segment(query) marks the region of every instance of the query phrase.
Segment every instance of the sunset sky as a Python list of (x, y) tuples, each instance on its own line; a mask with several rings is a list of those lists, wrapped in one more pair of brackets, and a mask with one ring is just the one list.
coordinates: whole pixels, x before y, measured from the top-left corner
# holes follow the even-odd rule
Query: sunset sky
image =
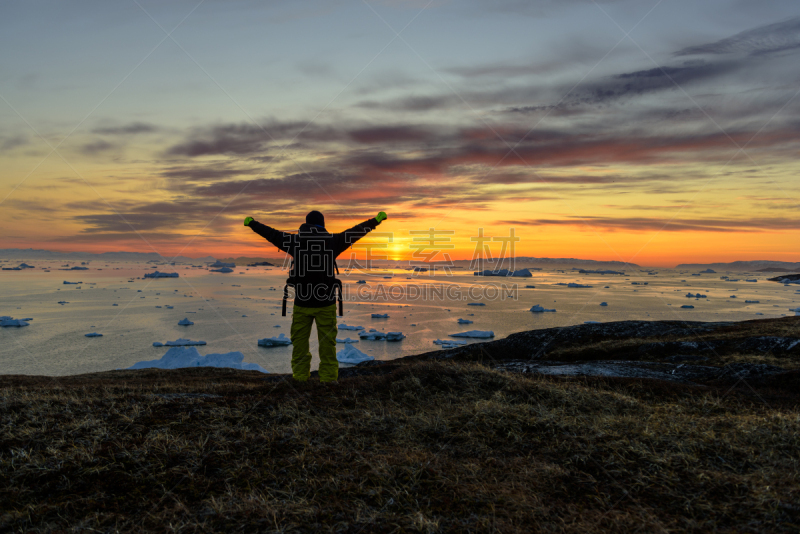
[(277, 251), (241, 224), (245, 215), (284, 231), (295, 231), (310, 209), (323, 211), (329, 231), (338, 232), (383, 210), (390, 215), (379, 231), (394, 234), (387, 250), (391, 259), (409, 259), (414, 252), (411, 231), (453, 231), (451, 258), (469, 259), (480, 227), (486, 236), (519, 235), (516, 255), (627, 261), (643, 265), (762, 259), (800, 261), (800, 164), (800, 7), (797, 0), (522, 0), (468, 1), (427, 0), (221, 1), (84, 1), (3, 2), (0, 22), (0, 248), (37, 248), (65, 251), (135, 251), (188, 256), (276, 256)]

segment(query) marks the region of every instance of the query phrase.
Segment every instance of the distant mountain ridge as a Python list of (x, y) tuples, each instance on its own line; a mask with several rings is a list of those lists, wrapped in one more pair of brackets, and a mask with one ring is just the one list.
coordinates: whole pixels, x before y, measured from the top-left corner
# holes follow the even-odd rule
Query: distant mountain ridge
[(175, 257), (163, 256), (156, 253), (128, 252), (123, 251), (98, 253), (80, 252), (72, 252), (68, 253), (31, 248), (29, 249), (0, 249), (0, 259), (31, 260), (69, 260), (76, 261), (80, 260), (99, 261), (127, 261), (144, 262), (151, 261), (162, 262), (167, 261), (181, 263), (195, 263), (214, 262), (215, 258), (208, 256), (197, 258), (182, 256)]
[(766, 260), (754, 260), (750, 261), (737, 261), (726, 263), (688, 264), (679, 264), (674, 269), (683, 269), (690, 270), (710, 268), (714, 270), (731, 271), (758, 271), (770, 268), (779, 268), (794, 272), (800, 272), (800, 263), (796, 262), (789, 262)]

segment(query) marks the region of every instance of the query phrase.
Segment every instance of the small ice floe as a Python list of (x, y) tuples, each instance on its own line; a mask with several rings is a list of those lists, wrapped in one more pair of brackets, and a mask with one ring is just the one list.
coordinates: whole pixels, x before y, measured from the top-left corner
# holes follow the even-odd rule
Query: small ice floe
[(530, 309), (530, 311), (535, 313), (550, 312), (556, 312), (556, 309), (546, 309), (541, 306), (537, 304), (533, 305)]
[(245, 314), (243, 314), (242, 317), (247, 317), (247, 315)]
[(180, 274), (176, 273), (172, 273), (160, 272), (156, 270), (155, 272), (149, 273), (144, 274), (144, 278), (178, 278)]
[(277, 324), (272, 327), (276, 328), (281, 328), (281, 325), (279, 324)]
[(567, 286), (569, 288), (591, 288), (594, 286), (575, 283), (568, 283)]
[(371, 313), (371, 318), (389, 318), (389, 316), (390, 315), (386, 314), (373, 313), (372, 315)]
[(168, 341), (165, 343), (158, 342), (154, 342), (153, 345), (155, 347), (170, 346), (196, 346), (207, 345), (206, 341), (196, 341), (184, 338), (180, 338), (174, 341)]
[(488, 331), (472, 330), (468, 331), (454, 334), (449, 334), (449, 336), (454, 337), (477, 338), (490, 338), (494, 337), (494, 331)]
[(694, 309), (694, 306), (692, 305), (682, 305), (681, 308), (684, 309)]
[(230, 273), (234, 270), (228, 267), (223, 267), (219, 269), (210, 269), (210, 272), (226, 273)]
[(600, 324), (600, 322), (598, 321), (584, 321), (584, 324)]
[(364, 330), (364, 326), (351, 326), (343, 323), (338, 325), (338, 330), (348, 330), (355, 331)]
[(59, 302), (57, 303), (62, 305), (68, 303), (70, 302), (64, 301), (58, 301)]
[(608, 303), (604, 301), (605, 302), (601, 302), (599, 305), (604, 307), (608, 306)]
[(137, 290), (137, 292), (142, 292), (142, 290)]
[(444, 340), (438, 339), (433, 341), (434, 344), (443, 346), (441, 348), (452, 348), (458, 346), (466, 345), (467, 343), (466, 341), (456, 340)]
[(534, 288), (537, 286), (533, 285), (526, 285), (525, 288)]
[(155, 306), (155, 308), (162, 308), (162, 306)]
[(457, 322), (459, 323), (457, 324), (472, 324), (473, 322), (474, 321), (468, 320), (464, 320), (466, 319), (459, 318)]
[(760, 312), (756, 312), (756, 315), (762, 315), (764, 314)]
[(348, 337), (343, 339), (337, 338), (336, 337), (336, 342), (339, 343), (357, 343), (360, 341), (357, 339), (353, 339)]
[(737, 298), (737, 296), (735, 295), (730, 295), (729, 299), (730, 298)]
[(469, 306), (485, 306), (486, 304), (482, 302), (476, 302), (472, 303), (468, 303)]
[(400, 332), (391, 332), (385, 333), (378, 331), (375, 329), (370, 329), (369, 331), (361, 332), (359, 334), (360, 339), (366, 340), (379, 341), (400, 341), (406, 337)]
[(631, 282), (631, 285), (649, 285), (649, 282)]
[(94, 333), (89, 333), (85, 334), (85, 337), (101, 337), (104, 335), (99, 333), (93, 332)]
[(286, 346), (291, 344), (291, 338), (284, 336), (286, 335), (282, 333), (276, 337), (266, 338), (258, 340), (258, 346), (267, 347), (282, 346)]
[(113, 303), (112, 306), (118, 306), (118, 303)]
[(707, 298), (707, 295), (698, 293), (697, 294), (687, 293), (686, 296), (688, 298)]
[(7, 327), (13, 327), (11, 326), (17, 327), (28, 326), (29, 324), (27, 320), (21, 319), (14, 319), (9, 316), (2, 316), (0, 319), (0, 326)]
[(359, 280), (355, 283), (358, 284), (365, 284), (367, 283), (366, 280)]
[(367, 355), (351, 344), (347, 344), (342, 350), (337, 353), (337, 361), (349, 364), (357, 364), (362, 362), (374, 360), (374, 357)]
[(81, 282), (75, 282), (63, 281), (63, 285), (78, 285), (83, 283)]
[(186, 326), (195, 324), (193, 322), (188, 320), (188, 318), (184, 318), (184, 319), (178, 322), (178, 325), (184, 325)]
[(745, 282), (756, 282), (759, 280), (755, 279), (745, 279)]
[(166, 309), (172, 309), (175, 307), (173, 306), (168, 306), (170, 305), (166, 306)]
[(138, 362), (127, 369), (143, 369), (148, 368), (173, 369), (195, 367), (205, 367), (228, 368), (258, 371), (264, 373), (268, 372), (256, 363), (243, 363), (244, 355), (239, 351), (220, 354), (208, 354), (202, 357), (195, 347), (171, 347), (162, 358), (155, 360)]
[(714, 274), (717, 272), (712, 269), (708, 268), (708, 269), (701, 271), (699, 272), (701, 273)]

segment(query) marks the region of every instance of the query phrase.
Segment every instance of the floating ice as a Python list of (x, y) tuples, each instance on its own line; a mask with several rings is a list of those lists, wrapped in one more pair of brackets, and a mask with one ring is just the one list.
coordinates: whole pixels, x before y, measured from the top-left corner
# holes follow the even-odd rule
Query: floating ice
[(385, 333), (378, 331), (375, 329), (371, 329), (367, 332), (360, 332), (359, 335), (360, 339), (378, 341), (400, 341), (406, 337), (400, 332), (391, 332)]
[(507, 269), (493, 270), (488, 270), (473, 272), (473, 276), (493, 276), (506, 277), (510, 276), (517, 277), (531, 277), (530, 269), (526, 268), (515, 271), (511, 271)]
[(707, 298), (707, 295), (698, 293), (697, 294), (687, 293), (686, 296), (688, 298)]
[(600, 324), (600, 322), (598, 321), (584, 321), (584, 324)]
[(737, 298), (737, 296), (735, 295), (730, 295), (729, 299), (730, 298)]
[(342, 363), (353, 364), (357, 364), (362, 362), (374, 360), (374, 357), (367, 355), (351, 344), (347, 344), (342, 350), (337, 353), (337, 360)]
[(468, 303), (469, 306), (485, 306), (485, 303), (480, 302), (477, 302), (473, 303)]
[(709, 268), (707, 269), (699, 272), (702, 273), (714, 274), (717, 272), (712, 269)]
[(93, 332), (94, 333), (89, 333), (85, 334), (85, 337), (101, 337), (104, 335), (99, 333)]
[(761, 302), (757, 300), (756, 300), (745, 300), (745, 303), (750, 304), (756, 304)]
[(214, 264), (209, 264), (209, 267), (214, 268), (232, 268), (236, 266), (235, 263), (227, 263), (216, 260)]
[(180, 274), (176, 273), (168, 273), (155, 271), (153, 272), (144, 274), (144, 278), (178, 278)]
[(603, 306), (608, 306), (608, 303), (606, 302), (602, 302), (598, 305)]
[(223, 267), (219, 269), (210, 269), (210, 272), (229, 273), (234, 271), (232, 269), (228, 267)]
[(546, 309), (537, 304), (533, 305), (530, 309), (530, 311), (535, 313), (548, 312), (556, 312), (556, 309)]
[(692, 305), (682, 305), (681, 308), (686, 309), (694, 309), (694, 306)]
[(366, 280), (359, 280), (355, 283), (358, 284), (365, 284), (367, 283)]
[(20, 319), (14, 319), (9, 316), (2, 316), (0, 319), (0, 326), (7, 327), (15, 326), (16, 327), (28, 326), (30, 324), (26, 320)]
[(257, 364), (251, 363), (243, 363), (244, 356), (240, 351), (221, 354), (209, 354), (205, 356), (201, 356), (195, 347), (171, 347), (163, 357), (157, 360), (141, 361), (136, 363), (127, 369), (143, 369), (147, 368), (174, 369), (193, 367), (205, 367), (230, 368), (244, 370), (252, 370), (267, 373), (267, 371)]
[(458, 320), (458, 324), (472, 324), (473, 322), (474, 321), (468, 320), (464, 320), (466, 319), (459, 318)]
[(756, 282), (759, 280), (755, 279), (745, 279), (745, 282)]
[(343, 323), (338, 325), (338, 330), (350, 330), (355, 331), (364, 330), (364, 326), (350, 326)]
[(173, 309), (174, 307), (175, 306), (171, 306), (169, 305), (165, 307), (168, 309)]
[(535, 288), (535, 285), (526, 285), (525, 288)]
[(348, 337), (343, 339), (337, 338), (336, 337), (336, 342), (339, 343), (357, 343), (360, 341), (357, 339), (353, 339)]
[(188, 318), (184, 318), (184, 319), (178, 322), (178, 325), (184, 325), (186, 326), (195, 324), (193, 322), (188, 320)]
[(441, 345), (445, 348), (453, 348), (451, 347), (466, 345), (467, 343), (466, 341), (456, 340), (444, 340), (438, 339), (433, 341), (434, 344)]
[(473, 330), (454, 334), (449, 334), (449, 336), (454, 337), (479, 338), (489, 338), (494, 337), (494, 331), (488, 331)]
[(112, 306), (118, 306), (118, 303), (113, 303)]
[(70, 285), (68, 284), (75, 285), (82, 284), (82, 282), (75, 282), (63, 281), (63, 285)]
[(372, 315), (371, 313), (371, 318), (389, 318), (389, 315), (387, 314), (377, 314), (373, 313)]
[(70, 302), (64, 301), (60, 301), (57, 303), (62, 305), (68, 303)]
[(291, 339), (285, 336), (286, 335), (282, 333), (276, 337), (266, 338), (258, 340), (258, 346), (266, 347), (283, 346), (292, 344)]
[(195, 341), (188, 339), (184, 338), (180, 338), (174, 341), (168, 341), (163, 345), (170, 346), (187, 346), (202, 345), (206, 345), (206, 341)]
[(639, 282), (633, 281), (635, 282), (631, 282), (631, 285), (649, 285), (649, 282)]

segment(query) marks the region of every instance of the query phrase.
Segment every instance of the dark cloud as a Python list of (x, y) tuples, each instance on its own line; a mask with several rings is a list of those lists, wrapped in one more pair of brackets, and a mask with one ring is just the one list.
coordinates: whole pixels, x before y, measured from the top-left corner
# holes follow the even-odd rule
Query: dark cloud
[(436, 134), (429, 130), (412, 126), (402, 125), (400, 126), (391, 126), (363, 128), (349, 131), (348, 133), (351, 138), (357, 142), (365, 144), (394, 143), (401, 142), (422, 142), (432, 139)]
[(676, 56), (699, 55), (705, 54), (714, 55), (739, 53), (739, 54), (762, 55), (796, 49), (800, 48), (800, 16), (788, 20), (756, 28), (742, 32), (731, 37), (714, 42), (687, 47), (675, 53)]
[(134, 122), (126, 125), (114, 127), (104, 127), (96, 128), (91, 132), (93, 133), (105, 135), (130, 135), (144, 133), (150, 133), (158, 131), (159, 128), (151, 124), (139, 122)]
[(161, 172), (161, 176), (172, 179), (183, 181), (206, 181), (219, 180), (258, 173), (260, 169), (246, 168), (239, 168), (226, 164), (217, 163), (208, 165), (180, 166), (169, 167)]
[(105, 152), (117, 148), (117, 145), (108, 142), (103, 140), (99, 140), (90, 143), (84, 144), (80, 149), (81, 152), (87, 155), (93, 155)]
[(30, 142), (26, 136), (20, 134), (20, 135), (9, 136), (5, 137), (0, 137), (0, 151), (5, 151), (10, 150), (27, 144)]
[(657, 231), (676, 232), (687, 231), (720, 232), (724, 233), (735, 232), (759, 232), (789, 230), (796, 228), (796, 220), (787, 218), (729, 219), (718, 218), (714, 219), (675, 219), (665, 218), (661, 219), (640, 217), (626, 218), (602, 217), (570, 217), (563, 219), (534, 219), (519, 221), (497, 221), (498, 224), (513, 224), (525, 226), (560, 226), (581, 227), (591, 229), (600, 228), (612, 231)]
[(280, 147), (281, 142), (300, 141), (331, 141), (343, 138), (344, 134), (335, 128), (314, 126), (307, 123), (296, 122), (277, 123), (273, 122), (264, 126), (248, 123), (223, 125), (200, 129), (194, 132), (187, 141), (173, 146), (166, 151), (170, 155), (193, 157), (211, 155), (240, 155), (257, 154), (267, 151), (274, 142)]

